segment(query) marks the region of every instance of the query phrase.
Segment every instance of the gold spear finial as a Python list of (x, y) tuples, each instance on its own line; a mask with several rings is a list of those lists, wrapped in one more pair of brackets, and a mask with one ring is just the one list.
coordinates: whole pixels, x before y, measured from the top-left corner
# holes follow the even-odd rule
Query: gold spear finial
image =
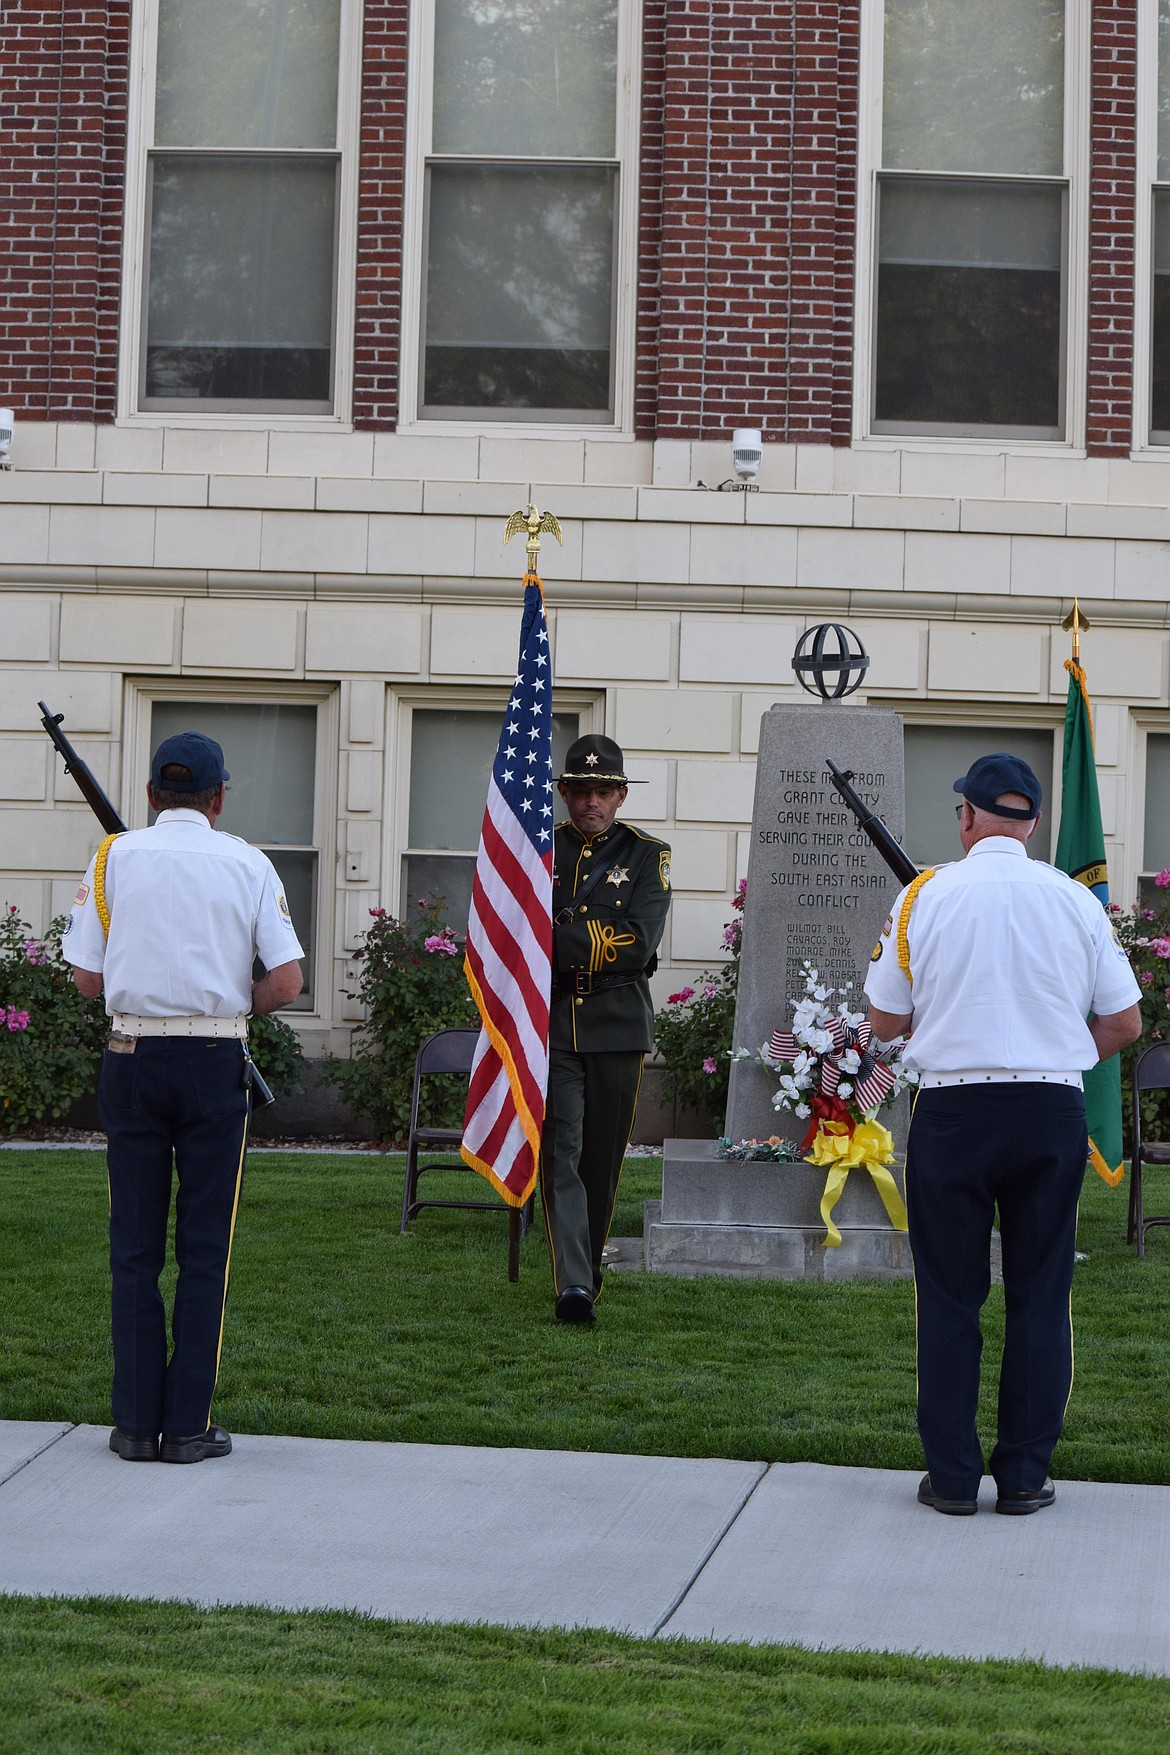
[(505, 544), (522, 531), (527, 531), (527, 573), (534, 576), (538, 574), (537, 559), (540, 547), (540, 532), (546, 532), (554, 536), (559, 544), (563, 545), (563, 538), (560, 524), (555, 515), (547, 511), (542, 514), (531, 501), (526, 510), (517, 510), (508, 519), (505, 527), (504, 540)]
[(1089, 629), (1091, 624), (1079, 609), (1079, 599), (1075, 597), (1072, 611), (1061, 622), (1062, 628), (1067, 631), (1071, 630), (1073, 638), (1072, 659), (1075, 664), (1079, 664), (1080, 658), (1080, 631)]

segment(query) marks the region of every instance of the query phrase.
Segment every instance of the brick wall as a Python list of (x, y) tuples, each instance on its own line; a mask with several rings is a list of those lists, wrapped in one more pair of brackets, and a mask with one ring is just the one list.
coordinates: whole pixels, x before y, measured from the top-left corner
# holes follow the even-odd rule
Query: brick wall
[(664, 437), (719, 437), (739, 423), (759, 424), (769, 440), (848, 440), (856, 161), (858, 0), (668, 0), (663, 54), (661, 240), (658, 279), (658, 433)]
[(354, 423), (359, 428), (394, 427), (397, 416), (401, 305), (403, 181), (405, 154), (408, 0), (367, 0), (364, 8), (362, 100), (356, 276)]
[(1094, 0), (1092, 18), (1092, 65), (1088, 370), (1087, 375), (1087, 447), (1094, 455), (1127, 454), (1131, 448), (1134, 328), (1137, 0)]
[(0, 157), (0, 334), (3, 338), (4, 394), (19, 415), (39, 420), (112, 420), (114, 412), (128, 66), (129, 0), (111, 0), (79, 6), (37, 4), (35, 0), (7, 0), (0, 21), (0, 126), (5, 147)]

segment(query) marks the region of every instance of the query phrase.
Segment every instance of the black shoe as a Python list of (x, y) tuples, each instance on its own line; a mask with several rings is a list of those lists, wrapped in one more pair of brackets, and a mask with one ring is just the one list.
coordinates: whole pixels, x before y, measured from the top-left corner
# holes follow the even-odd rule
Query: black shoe
[(1049, 1477), (1039, 1489), (1031, 1491), (999, 1491), (995, 1508), (998, 1513), (1006, 1515), (1029, 1515), (1052, 1504), (1055, 1498), (1055, 1485)]
[(213, 1424), (202, 1434), (190, 1437), (163, 1436), (159, 1452), (162, 1462), (183, 1464), (198, 1462), (205, 1459), (227, 1456), (232, 1450), (232, 1440), (230, 1434), (223, 1428)]
[(124, 1433), (117, 1426), (110, 1432), (109, 1449), (123, 1460), (130, 1461), (158, 1461), (160, 1450), (159, 1439), (157, 1435), (150, 1437), (137, 1437)]
[(557, 1320), (567, 1323), (591, 1323), (595, 1321), (594, 1304), (593, 1296), (587, 1288), (579, 1286), (567, 1287), (558, 1297), (555, 1306), (555, 1313)]
[(976, 1514), (978, 1507), (977, 1498), (963, 1499), (947, 1499), (936, 1494), (932, 1486), (930, 1475), (926, 1474), (922, 1478), (918, 1487), (917, 1496), (919, 1502), (930, 1507), (943, 1514), (955, 1516), (968, 1516)]

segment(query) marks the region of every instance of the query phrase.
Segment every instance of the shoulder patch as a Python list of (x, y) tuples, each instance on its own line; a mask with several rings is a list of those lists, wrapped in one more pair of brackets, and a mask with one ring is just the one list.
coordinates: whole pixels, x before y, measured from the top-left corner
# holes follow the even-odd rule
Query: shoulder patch
[(84, 905), (88, 898), (90, 893), (89, 887), (86, 883), (82, 882), (79, 887), (74, 900), (74, 905), (79, 906)]
[(659, 877), (663, 889), (669, 892), (671, 871), (670, 860), (670, 851), (667, 847), (659, 854)]
[(277, 905), (282, 918), (286, 925), (291, 928), (292, 924), (290, 913), (285, 896), (283, 892), (279, 892), (277, 896)]
[[(881, 958), (883, 950), (883, 943), (880, 937), (871, 953), (871, 962), (877, 962)], [(888, 927), (883, 930), (888, 932)]]

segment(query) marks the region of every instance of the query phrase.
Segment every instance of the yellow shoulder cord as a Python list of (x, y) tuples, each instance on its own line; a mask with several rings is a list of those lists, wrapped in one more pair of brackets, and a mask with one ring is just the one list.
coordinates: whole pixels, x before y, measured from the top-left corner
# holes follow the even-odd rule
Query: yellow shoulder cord
[(910, 967), (910, 954), (908, 940), (908, 930), (911, 912), (918, 893), (925, 883), (936, 874), (936, 868), (927, 868), (916, 877), (907, 889), (899, 920), (897, 934), (897, 947), (899, 967), (909, 980), (913, 980)]
[(110, 849), (118, 834), (112, 833), (104, 838), (97, 851), (94, 870), (93, 889), (95, 906), (107, 940), (110, 928), (110, 914), (105, 895), (105, 871)]

